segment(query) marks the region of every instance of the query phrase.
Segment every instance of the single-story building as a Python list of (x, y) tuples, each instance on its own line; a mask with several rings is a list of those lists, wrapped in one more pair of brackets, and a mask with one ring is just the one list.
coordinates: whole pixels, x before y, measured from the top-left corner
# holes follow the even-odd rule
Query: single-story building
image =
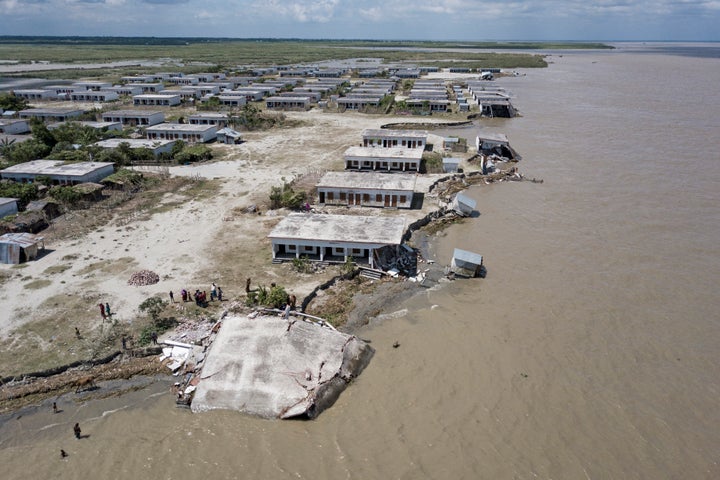
[(428, 134), (426, 131), (404, 130), (380, 129), (365, 129), (362, 133), (362, 145), (365, 147), (381, 147), (388, 148), (395, 147), (418, 148), (426, 148)]
[(70, 100), (73, 101), (98, 102), (106, 102), (118, 100), (119, 96), (117, 92), (113, 91), (103, 91), (88, 90), (84, 91), (77, 91), (70, 94)]
[(455, 247), (451, 263), (450, 270), (454, 273), (459, 276), (471, 278), (479, 276), (483, 276), (483, 259), (482, 255), (456, 248)]
[(422, 156), (424, 149), (420, 148), (395, 147), (393, 148), (351, 146), (344, 152), (345, 166), (345, 170), (374, 170), (397, 171), (412, 171), (419, 172), (421, 166)]
[(145, 128), (146, 134), (148, 139), (173, 140), (182, 140), (189, 143), (202, 143), (209, 142), (216, 139), (217, 133), (217, 127), (213, 125), (197, 125), (168, 123), (165, 123)]
[(241, 95), (219, 95), (217, 97), (221, 105), (231, 107), (241, 107), (247, 104), (247, 100), (245, 96)]
[(458, 172), (460, 163), (461, 163), (461, 159), (456, 157), (442, 157), (442, 168), (444, 173), (453, 173)]
[(156, 93), (166, 88), (163, 82), (158, 83), (135, 83), (134, 86), (136, 87), (140, 87), (143, 94), (152, 93)]
[(268, 236), (272, 244), (273, 260), (289, 260), (304, 257), (311, 261), (319, 261), (343, 263), (350, 257), (358, 264), (366, 264), (374, 268), (374, 250), (389, 246), (400, 248), (405, 229), (405, 217), (386, 217), (342, 215), (308, 214), (293, 213), (284, 218), (271, 232)]
[(423, 111), (436, 112), (447, 112), (451, 101), (444, 99), (424, 99), (410, 98), (406, 100), (406, 104), (411, 108), (417, 108)]
[(114, 173), (114, 164), (110, 162), (67, 162), (56, 160), (36, 160), (15, 165), (0, 171), (0, 177), (23, 183), (32, 183), (38, 176), (49, 177), (53, 185), (72, 185), (90, 182), (97, 182)]
[(349, 94), (349, 96), (337, 98), (336, 102), (339, 108), (343, 108), (349, 110), (362, 110), (379, 106), (382, 100), (383, 96), (372, 95), (367, 98), (360, 98)]
[(242, 143), (242, 137), (241, 133), (235, 130), (228, 127), (226, 127), (217, 131), (217, 141), (222, 143), (229, 144), (238, 144)]
[(214, 125), (218, 127), (223, 127), (227, 125), (228, 119), (228, 115), (221, 113), (210, 112), (202, 113), (203, 112), (193, 114), (188, 117), (188, 123), (192, 125)]
[(178, 94), (143, 94), (133, 96), (133, 104), (136, 106), (146, 105), (155, 106), (176, 106), (182, 104), (182, 96)]
[(84, 111), (80, 109), (68, 108), (34, 108), (20, 111), (19, 114), (20, 118), (38, 118), (44, 121), (53, 121), (60, 122), (69, 120), (80, 116), (84, 114)]
[(59, 128), (69, 123), (85, 126), (98, 130), (103, 131), (122, 131), (122, 125), (118, 122), (109, 122), (87, 121), (70, 121), (68, 122), (59, 122), (47, 124), (48, 130), (54, 130)]
[(130, 84), (128, 85), (119, 85), (108, 87), (106, 91), (112, 91), (116, 93), (121, 96), (127, 96), (138, 95), (143, 93), (142, 88)]
[(132, 149), (146, 148), (150, 150), (156, 157), (162, 153), (170, 153), (175, 144), (175, 140), (163, 140), (135, 139), (113, 138), (97, 142), (93, 145), (108, 149), (113, 148), (117, 148), (122, 144), (127, 144)]
[(477, 202), (473, 199), (466, 195), (462, 193), (457, 193), (453, 199), (450, 204), (450, 208), (460, 215), (463, 216), (470, 216), (475, 210)]
[(38, 100), (42, 101), (53, 100), (57, 100), (59, 97), (55, 91), (47, 89), (17, 89), (13, 91), (15, 97), (26, 99), (30, 101)]
[(478, 154), (489, 156), (494, 155), (512, 160), (516, 160), (518, 156), (512, 147), (510, 147), (509, 142), (505, 134), (488, 132), (484, 132), (476, 137), (476, 148)]
[(272, 96), (265, 99), (266, 108), (271, 109), (294, 110), (308, 110), (311, 106), (311, 99), (307, 96)]
[(328, 205), (352, 205), (370, 207), (411, 208), (417, 176), (410, 174), (396, 174), (373, 172), (327, 172), (316, 185), (318, 192), (318, 203)]
[(17, 203), (18, 199), (14, 198), (0, 198), (0, 219), (8, 215), (12, 215), (18, 213), (18, 208)]
[(27, 121), (20, 119), (0, 119), (0, 133), (8, 135), (17, 135), (27, 133), (31, 131), (31, 130)]
[(47, 199), (42, 199), (29, 202), (26, 207), (25, 212), (38, 212), (42, 214), (46, 219), (51, 220), (61, 215), (62, 213), (60, 204), (55, 201)]
[(105, 122), (120, 122), (122, 125), (135, 127), (136, 126), (152, 126), (165, 122), (165, 116), (163, 112), (157, 111), (131, 110), (115, 110), (102, 113), (102, 120)]
[(81, 81), (75, 82), (71, 85), (75, 87), (75, 91), (85, 90), (98, 91), (104, 90), (112, 86), (112, 84), (107, 82), (90, 80), (91, 81)]
[(40, 251), (44, 250), (44, 238), (30, 233), (6, 233), (0, 237), (0, 263), (9, 264), (19, 264), (37, 258)]

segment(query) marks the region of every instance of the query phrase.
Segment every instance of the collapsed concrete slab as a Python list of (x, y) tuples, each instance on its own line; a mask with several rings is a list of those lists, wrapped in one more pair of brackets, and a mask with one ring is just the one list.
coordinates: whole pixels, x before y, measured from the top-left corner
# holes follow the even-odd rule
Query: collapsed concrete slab
[(217, 409), (227, 409), (267, 418), (315, 417), (333, 404), (351, 380), (360, 374), (372, 357), (374, 350), (365, 342), (353, 336), (294, 317), (288, 319), (272, 316), (259, 316), (255, 318), (239, 317), (226, 317), (205, 359), (191, 407), (193, 413)]

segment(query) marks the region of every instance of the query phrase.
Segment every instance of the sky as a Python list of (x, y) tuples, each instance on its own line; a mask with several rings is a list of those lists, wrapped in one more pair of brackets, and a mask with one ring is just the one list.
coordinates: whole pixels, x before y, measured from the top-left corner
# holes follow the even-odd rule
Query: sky
[(512, 40), (641, 41), (720, 41), (720, 0), (373, 0), (0, 0), (0, 35), (208, 37), (338, 39), (499, 41)]

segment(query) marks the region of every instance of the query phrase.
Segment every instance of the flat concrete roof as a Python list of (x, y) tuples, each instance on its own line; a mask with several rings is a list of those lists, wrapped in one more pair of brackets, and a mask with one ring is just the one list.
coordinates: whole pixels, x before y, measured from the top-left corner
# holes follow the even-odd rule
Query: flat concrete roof
[(115, 110), (103, 112), (102, 116), (116, 116), (123, 117), (121, 116), (134, 117), (142, 117), (155, 115), (160, 114), (164, 114), (164, 112), (160, 111), (131, 110)]
[(284, 218), (271, 232), (267, 237), (275, 239), (315, 240), (329, 242), (342, 242), (363, 243), (381, 245), (401, 245), (405, 229), (405, 218), (401, 216), (386, 217), (373, 216), (309, 214), (293, 213)]
[(52, 115), (65, 115), (73, 113), (77, 113), (82, 114), (84, 111), (80, 109), (70, 108), (34, 108), (32, 109), (26, 109), (19, 112), (21, 114), (29, 114)]
[(84, 162), (68, 163), (58, 160), (36, 160), (19, 164), (0, 170), (0, 173), (25, 174), (46, 175), (57, 175), (82, 176), (105, 167), (115, 165), (111, 162)]
[(214, 119), (218, 119), (227, 120), (228, 116), (227, 114), (211, 112), (207, 112), (203, 113), (196, 113), (188, 116), (189, 119), (209, 119), (207, 118)]
[(403, 130), (381, 129), (364, 129), (361, 136), (366, 137), (388, 138), (401, 137), (407, 138), (409, 137), (426, 139), (429, 133), (425, 131), (411, 130)]
[(370, 147), (352, 146), (346, 149), (345, 154), (346, 157), (382, 158), (402, 159), (411, 160), (421, 160), (424, 149), (420, 147), (421, 148), (392, 147), (394, 148), (374, 147)]
[(153, 139), (134, 139), (115, 138), (111, 139), (96, 142), (95, 145), (105, 148), (116, 148), (123, 143), (127, 143), (132, 148), (147, 148), (152, 149), (170, 144), (175, 143), (175, 140)]
[(10, 198), (0, 197), (0, 205), (4, 205), (12, 203), (17, 202), (18, 199), (14, 198)]
[(261, 315), (254, 318), (242, 317), (226, 317), (205, 359), (200, 378), (191, 406), (193, 413), (217, 409), (233, 410), (267, 418), (288, 418), (301, 415), (313, 417), (332, 404), (351, 379), (361, 373), (375, 351), (366, 343), (352, 336), (293, 317), (287, 319), (277, 316)]
[(506, 135), (502, 133), (483, 132), (483, 133), (477, 135), (477, 139), (480, 141), (488, 141), (498, 143), (509, 143)]
[(328, 187), (355, 189), (396, 190), (414, 191), (417, 177), (411, 174), (393, 173), (365, 172), (359, 172), (346, 171), (342, 172), (329, 172), (325, 173), (316, 186), (319, 188)]
[(157, 125), (146, 127), (145, 131), (187, 131), (191, 132), (206, 131), (212, 129), (216, 129), (215, 125), (187, 124), (162, 123)]

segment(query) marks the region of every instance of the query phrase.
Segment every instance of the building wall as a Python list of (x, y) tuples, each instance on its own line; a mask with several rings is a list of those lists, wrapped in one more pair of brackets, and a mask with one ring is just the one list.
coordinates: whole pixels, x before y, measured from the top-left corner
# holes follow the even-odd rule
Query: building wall
[(413, 196), (413, 191), (399, 190), (363, 189), (353, 189), (333, 187), (318, 187), (318, 200), (320, 204), (333, 205), (354, 205), (368, 207), (393, 208), (411, 208)]
[(17, 203), (18, 202), (7, 202), (9, 203), (1, 204), (0, 207), (0, 218), (10, 215), (16, 214), (18, 212)]

